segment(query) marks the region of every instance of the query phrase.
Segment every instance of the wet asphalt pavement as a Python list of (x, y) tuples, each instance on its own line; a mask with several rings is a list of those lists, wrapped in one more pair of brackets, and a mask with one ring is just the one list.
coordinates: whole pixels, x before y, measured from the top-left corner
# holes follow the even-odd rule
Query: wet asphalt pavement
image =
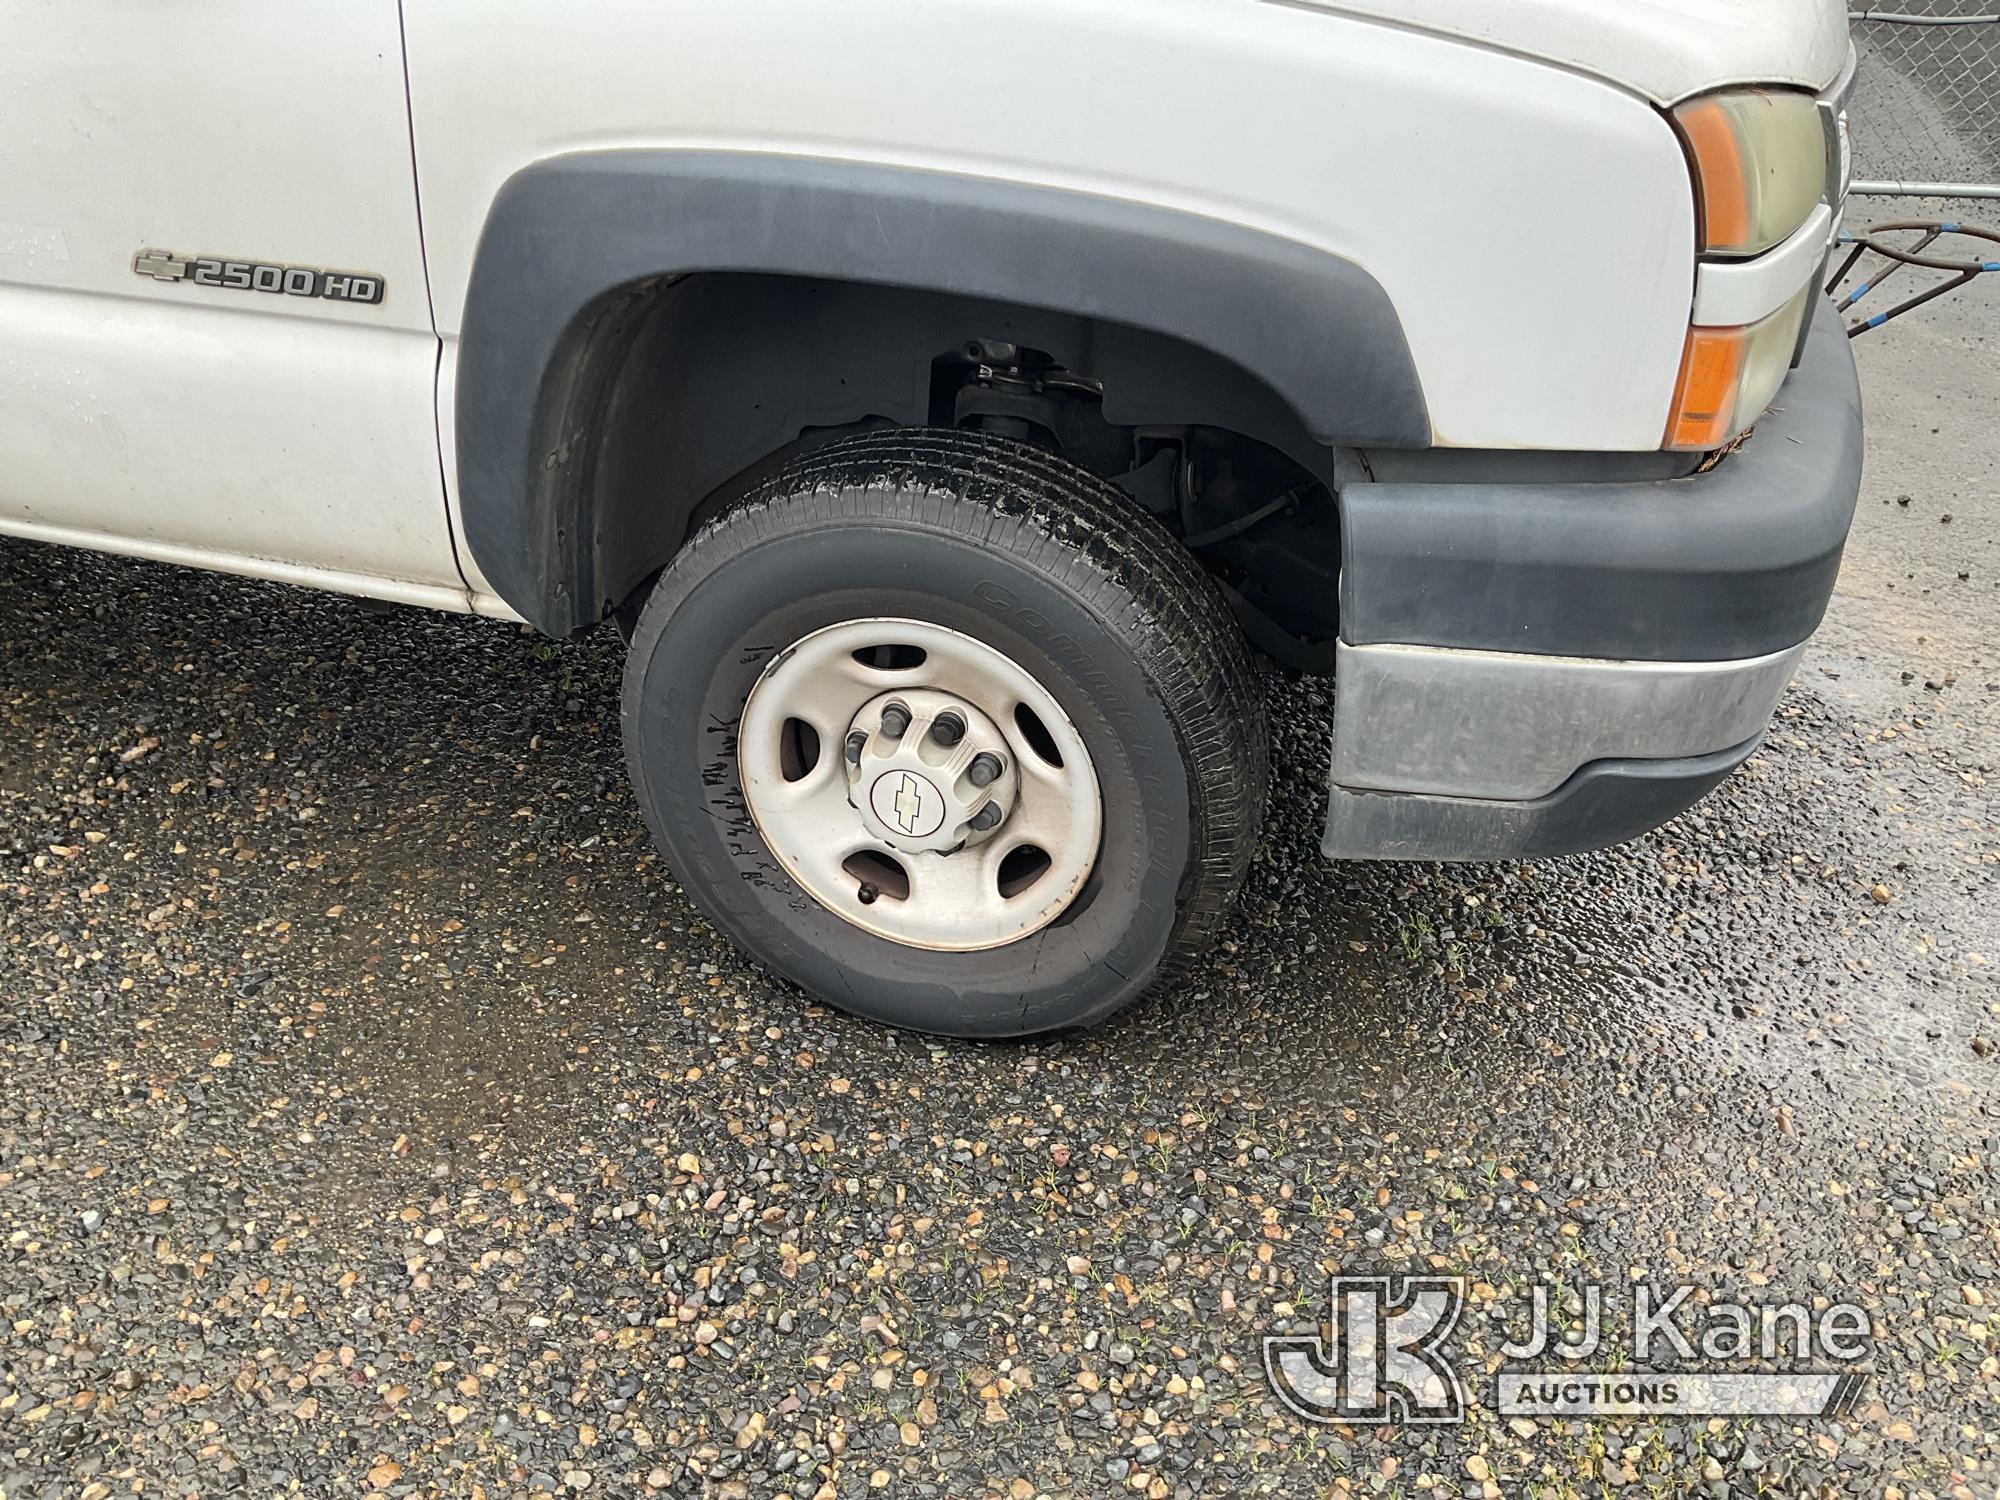
[[(702, 922), (650, 848), (619, 761), (615, 640), (552, 645), (507, 626), (407, 611), (377, 617), (331, 596), (0, 542), (0, 1480), (6, 1500), (124, 1494), (1213, 1495), (2000, 1494), (1999, 855), (1993, 787), (2000, 746), (2000, 297), (1979, 317), (1939, 312), (1863, 341), (1874, 451), (1841, 592), (1762, 753), (1697, 811), (1638, 843), (1596, 856), (1509, 867), (1329, 866), (1316, 855), (1328, 696), (1318, 685), (1275, 684), (1279, 768), (1268, 835), (1225, 946), (1185, 981), (1086, 1036), (1005, 1046), (936, 1043), (843, 1018), (760, 976)], [(1840, 1419), (1509, 1421), (1493, 1414), (1485, 1372), (1538, 1282), (1695, 1283), (1707, 1296), (1861, 1302), (1875, 1326), (1867, 1389)], [(1325, 1427), (1286, 1412), (1262, 1380), (1259, 1337), (1318, 1319), (1329, 1270), (1447, 1270), (1473, 1283), (1457, 1340), (1479, 1405), (1465, 1426)]]

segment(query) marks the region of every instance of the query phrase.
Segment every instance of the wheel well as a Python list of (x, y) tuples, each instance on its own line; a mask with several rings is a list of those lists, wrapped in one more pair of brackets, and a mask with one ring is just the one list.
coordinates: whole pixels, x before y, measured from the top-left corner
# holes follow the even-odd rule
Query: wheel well
[[(874, 425), (980, 428), (1049, 448), (1111, 480), (1192, 543), (1244, 612), (1272, 614), (1282, 636), (1331, 642), (1338, 531), (1333, 508), (1333, 455), (1270, 387), (1228, 360), (1186, 342), (1117, 323), (944, 293), (768, 274), (702, 273), (635, 283), (596, 300), (569, 328), (541, 388), (538, 450), (550, 456), (536, 482), (570, 577), (588, 581), (592, 620), (620, 610), (708, 515), (817, 442)], [(1306, 537), (1310, 581), (1260, 577)]]

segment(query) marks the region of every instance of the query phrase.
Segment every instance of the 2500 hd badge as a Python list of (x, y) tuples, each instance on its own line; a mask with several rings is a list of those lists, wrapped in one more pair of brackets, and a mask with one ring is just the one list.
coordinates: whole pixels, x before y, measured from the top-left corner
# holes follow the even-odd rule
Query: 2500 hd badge
[(368, 304), (382, 303), (386, 288), (380, 275), (331, 271), (310, 267), (204, 257), (184, 257), (162, 250), (142, 249), (134, 255), (133, 271), (161, 282), (185, 281), (197, 285)]

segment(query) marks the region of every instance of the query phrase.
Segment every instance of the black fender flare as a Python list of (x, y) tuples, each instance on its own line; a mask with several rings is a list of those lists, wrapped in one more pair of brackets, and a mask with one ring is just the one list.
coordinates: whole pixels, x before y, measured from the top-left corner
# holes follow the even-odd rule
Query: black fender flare
[(599, 617), (601, 601), (581, 596), (589, 516), (570, 514), (553, 475), (574, 439), (574, 415), (558, 411), (579, 329), (605, 318), (619, 291), (694, 272), (765, 273), (947, 292), (1105, 320), (1177, 338), (1227, 359), (1267, 384), (1321, 443), (1424, 448), (1432, 436), (1423, 396), (1401, 325), (1385, 291), (1365, 269), (1333, 253), (1213, 218), (1069, 190), (902, 167), (746, 152), (626, 149), (548, 157), (515, 173), (496, 196), (476, 249), (459, 337), (455, 398), (457, 479), (465, 536), (480, 571), (502, 598), (537, 626), (561, 635)]

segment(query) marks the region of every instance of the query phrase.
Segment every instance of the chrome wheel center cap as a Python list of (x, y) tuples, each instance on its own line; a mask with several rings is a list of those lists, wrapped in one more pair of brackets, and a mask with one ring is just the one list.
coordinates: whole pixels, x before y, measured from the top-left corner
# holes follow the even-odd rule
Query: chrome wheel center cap
[(946, 814), (945, 798), (929, 778), (910, 770), (896, 769), (877, 777), (870, 793), (870, 804), (877, 818), (909, 838), (922, 840), (935, 834), (943, 824)]
[(1004, 825), (1015, 804), (1020, 782), (1012, 750), (996, 724), (969, 701), (939, 689), (913, 688), (872, 698), (853, 716), (845, 737), (850, 801), (867, 831), (894, 849), (910, 853), (948, 854), (991, 837)]

